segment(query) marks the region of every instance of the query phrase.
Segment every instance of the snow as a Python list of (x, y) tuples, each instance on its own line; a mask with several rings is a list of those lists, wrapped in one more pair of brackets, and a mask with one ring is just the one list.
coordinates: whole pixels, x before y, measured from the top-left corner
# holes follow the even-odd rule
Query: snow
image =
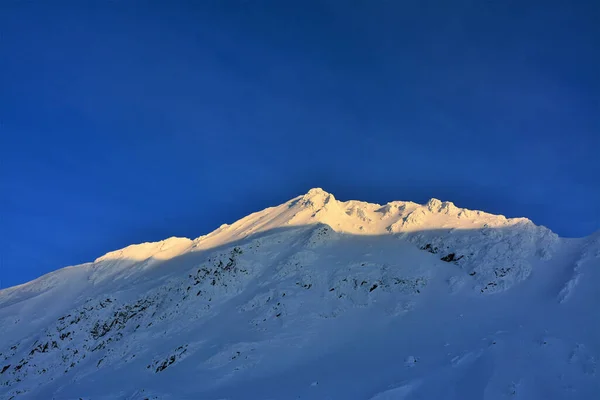
[(260, 211), (196, 239), (170, 238), (160, 242), (134, 245), (107, 254), (90, 263), (64, 268), (25, 284), (0, 291), (0, 399), (300, 399), (594, 399), (600, 391), (600, 318), (595, 311), (600, 304), (600, 233), (582, 239), (564, 239), (524, 218), (509, 218), (461, 208), (452, 203), (433, 199), (423, 205), (398, 200), (384, 205), (339, 200), (318, 187), (283, 204)]

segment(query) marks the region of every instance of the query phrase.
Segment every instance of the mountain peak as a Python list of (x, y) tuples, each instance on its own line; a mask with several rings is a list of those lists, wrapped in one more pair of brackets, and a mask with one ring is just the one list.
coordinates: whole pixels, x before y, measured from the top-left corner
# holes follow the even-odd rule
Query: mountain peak
[(322, 207), (328, 203), (336, 200), (332, 194), (327, 192), (320, 188), (311, 188), (302, 198), (304, 204), (318, 207)]
[(313, 195), (327, 195), (331, 194), (327, 192), (326, 191), (319, 187), (314, 187), (316, 188), (311, 188), (307, 193), (306, 195), (312, 196)]
[(514, 226), (522, 221), (518, 218), (508, 219), (500, 215), (495, 215), (479, 211), (473, 211), (458, 207), (452, 202), (432, 198), (423, 205), (412, 202), (396, 201), (382, 205), (355, 200), (343, 201), (337, 200), (334, 195), (317, 186), (304, 194), (276, 207), (271, 207), (248, 216), (223, 229), (218, 230), (208, 236), (215, 240), (220, 240), (246, 237), (251, 234), (284, 227), (323, 224), (329, 225), (334, 231), (359, 235), (381, 235), (428, 231), (442, 229), (474, 230), (488, 227), (503, 228)]
[(320, 188), (311, 188), (303, 197), (303, 198), (308, 200), (317, 199), (322, 199), (323, 201), (328, 200), (326, 201), (335, 200), (335, 198), (332, 194), (327, 192)]

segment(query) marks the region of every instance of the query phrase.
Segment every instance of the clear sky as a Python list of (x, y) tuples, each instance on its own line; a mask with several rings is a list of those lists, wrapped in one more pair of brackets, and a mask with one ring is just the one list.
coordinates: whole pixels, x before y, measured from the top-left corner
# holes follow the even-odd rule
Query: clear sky
[(322, 187), (342, 200), (355, 199), (381, 203), (394, 200), (425, 201), (432, 197), (453, 201), (459, 206), (512, 216), (526, 216), (564, 236), (584, 236), (600, 228), (600, 1), (389, 1), (205, 1), (180, 2), (138, 1), (61, 2), (5, 1), (0, 3), (0, 272), (3, 287), (23, 282), (60, 267), (84, 262), (125, 245), (175, 236), (196, 237), (257, 210), (283, 202), (314, 187)]

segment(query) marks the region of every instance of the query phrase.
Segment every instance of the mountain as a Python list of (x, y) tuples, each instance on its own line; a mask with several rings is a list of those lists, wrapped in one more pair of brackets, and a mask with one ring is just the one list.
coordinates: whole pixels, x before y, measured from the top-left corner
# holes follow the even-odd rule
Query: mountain
[(581, 239), (564, 239), (525, 218), (510, 218), (456, 207), (453, 203), (432, 199), (424, 205), (398, 201), (382, 205), (353, 201), (342, 202), (321, 189), (314, 189), (279, 206), (265, 209), (193, 240), (173, 237), (160, 242), (134, 245), (109, 253), (89, 263), (61, 269), (25, 284), (0, 291), (0, 399), (353, 399), (596, 399), (600, 390), (598, 363), (600, 355), (600, 233)]

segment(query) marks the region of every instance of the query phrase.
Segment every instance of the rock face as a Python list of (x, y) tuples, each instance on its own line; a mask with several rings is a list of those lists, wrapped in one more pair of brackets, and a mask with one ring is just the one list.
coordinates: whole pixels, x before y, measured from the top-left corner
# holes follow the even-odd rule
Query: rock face
[[(593, 313), (579, 313), (574, 310), (598, 308), (597, 285), (600, 278), (600, 241), (597, 236), (566, 240), (524, 218), (513, 219), (465, 209), (433, 198), (424, 205), (408, 202), (393, 202), (383, 205), (354, 201), (343, 202), (321, 189), (314, 189), (283, 204), (258, 212), (197, 239), (171, 238), (160, 242), (135, 245), (104, 255), (91, 263), (59, 270), (29, 283), (0, 292), (0, 398), (117, 399), (248, 398), (248, 392), (256, 398), (411, 398), (499, 398), (521, 394), (531, 399), (543, 398), (549, 389), (565, 398), (587, 398), (600, 390), (597, 374), (600, 328)], [(464, 384), (464, 379), (475, 379), (486, 395)], [(530, 356), (513, 359), (506, 355), (523, 352)]]

